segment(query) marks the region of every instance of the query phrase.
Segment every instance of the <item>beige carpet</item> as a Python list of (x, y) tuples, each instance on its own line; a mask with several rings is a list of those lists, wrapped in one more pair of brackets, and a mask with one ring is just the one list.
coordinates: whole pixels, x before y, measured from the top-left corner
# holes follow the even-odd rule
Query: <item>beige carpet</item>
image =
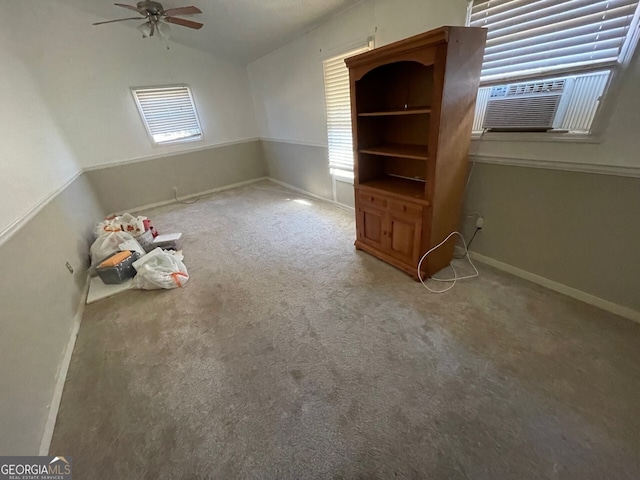
[(147, 212), (161, 232), (183, 231), (185, 262), (192, 277), (185, 289), (153, 292), (134, 291), (87, 306), (68, 376), (50, 453), (72, 457), (76, 479), (378, 479), (401, 478), (458, 479), (637, 479), (640, 471), (640, 326), (623, 319), (481, 265), (479, 278), (461, 283), (445, 295), (432, 295), (403, 273), (352, 247), (355, 233), (353, 214), (326, 203), (282, 192), (279, 185), (264, 182), (206, 197), (194, 205), (172, 205)]

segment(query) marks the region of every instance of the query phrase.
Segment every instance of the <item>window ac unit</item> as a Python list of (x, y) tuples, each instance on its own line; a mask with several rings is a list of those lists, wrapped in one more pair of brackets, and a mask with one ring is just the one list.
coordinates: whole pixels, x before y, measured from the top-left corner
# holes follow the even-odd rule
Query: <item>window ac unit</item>
[(492, 87), (489, 97), (483, 122), (483, 129), (495, 131), (546, 131), (560, 126), (566, 111), (571, 89), (573, 84), (573, 78), (563, 78), (559, 79), (504, 85)]

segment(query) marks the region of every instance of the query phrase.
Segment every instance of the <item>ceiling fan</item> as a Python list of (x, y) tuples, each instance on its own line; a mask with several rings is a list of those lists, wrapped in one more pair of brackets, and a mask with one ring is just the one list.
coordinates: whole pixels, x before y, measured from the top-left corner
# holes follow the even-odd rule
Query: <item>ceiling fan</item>
[(175, 17), (174, 15), (185, 15), (198, 14), (202, 13), (200, 9), (194, 6), (189, 6), (166, 9), (166, 11), (160, 2), (149, 0), (139, 1), (136, 6), (124, 4), (116, 3), (114, 5), (138, 12), (142, 16), (125, 18), (93, 23), (93, 25), (98, 25), (123, 21), (134, 20), (147, 20), (137, 28), (142, 32), (144, 38), (153, 36), (156, 30), (164, 37), (167, 37), (167, 23), (174, 24), (194, 29), (200, 29), (204, 24), (194, 21)]

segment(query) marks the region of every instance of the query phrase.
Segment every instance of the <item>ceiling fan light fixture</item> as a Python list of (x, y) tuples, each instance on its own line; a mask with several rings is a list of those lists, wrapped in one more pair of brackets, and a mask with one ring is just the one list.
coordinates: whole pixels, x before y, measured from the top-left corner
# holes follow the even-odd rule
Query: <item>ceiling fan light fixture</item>
[(163, 21), (158, 21), (157, 24), (157, 30), (161, 37), (166, 40), (169, 40), (171, 35), (171, 29), (168, 23), (167, 23)]
[(148, 21), (143, 24), (137, 27), (137, 28), (142, 34), (143, 38), (147, 38), (147, 37), (151, 36), (153, 28), (151, 21)]

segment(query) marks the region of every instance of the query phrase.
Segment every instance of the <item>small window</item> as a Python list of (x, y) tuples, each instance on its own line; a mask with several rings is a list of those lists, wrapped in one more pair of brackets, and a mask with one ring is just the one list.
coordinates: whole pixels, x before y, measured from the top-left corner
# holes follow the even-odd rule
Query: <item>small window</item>
[(630, 57), (637, 41), (638, 0), (473, 0), (470, 4), (468, 25), (488, 28), (488, 32), (474, 125), (474, 130), (538, 131), (557, 130), (587, 134), (611, 78)]
[(132, 91), (140, 113), (148, 133), (155, 144), (164, 144), (198, 140), (202, 138), (202, 132), (190, 88), (184, 85), (178, 86), (133, 88)]
[(368, 45), (328, 59), (323, 62), (327, 121), (327, 130), (330, 174), (353, 178), (353, 153), (351, 119), (350, 90), (349, 72), (344, 61), (347, 58), (363, 52), (369, 50)]

